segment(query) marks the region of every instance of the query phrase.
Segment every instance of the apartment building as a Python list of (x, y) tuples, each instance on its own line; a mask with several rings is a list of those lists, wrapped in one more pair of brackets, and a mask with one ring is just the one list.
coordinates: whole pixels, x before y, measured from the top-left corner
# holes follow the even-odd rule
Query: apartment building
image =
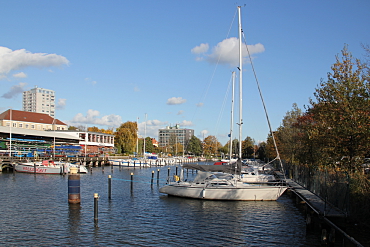
[(23, 94), (23, 102), (22, 109), (23, 111), (40, 113), (47, 114), (52, 117), (56, 116), (55, 115), (55, 92), (52, 90), (42, 88), (38, 88), (36, 85), (36, 87), (28, 91), (24, 91)]
[(194, 130), (190, 129), (180, 128), (179, 124), (174, 125), (176, 126), (168, 126), (164, 129), (159, 129), (158, 138), (159, 136), (159, 146), (162, 147), (175, 144), (175, 143), (179, 143), (184, 146), (187, 145), (187, 144), (194, 134)]

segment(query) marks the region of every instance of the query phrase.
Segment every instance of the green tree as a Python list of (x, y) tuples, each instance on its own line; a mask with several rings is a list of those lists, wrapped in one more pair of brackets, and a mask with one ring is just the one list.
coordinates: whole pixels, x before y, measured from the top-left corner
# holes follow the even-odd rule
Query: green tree
[(150, 137), (146, 137), (145, 140), (145, 152), (150, 153), (151, 153), (155, 152), (155, 148), (153, 144), (152, 138)]
[(136, 147), (137, 137), (138, 128), (136, 122), (127, 121), (117, 128), (115, 134), (115, 144), (118, 150), (121, 150), (122, 153), (126, 153), (131, 154), (135, 151)]
[(265, 161), (267, 156), (266, 153), (266, 142), (262, 142), (258, 144), (258, 147), (256, 153), (257, 157), (261, 160)]
[(242, 141), (242, 157), (247, 158), (254, 158), (254, 144), (255, 140), (250, 137), (246, 137), (244, 141)]
[(288, 111), (282, 121), (281, 125), (275, 133), (280, 142), (278, 149), (281, 159), (282, 159), (290, 163), (295, 163), (296, 155), (299, 150), (301, 146), (299, 145), (298, 138), (298, 133), (299, 131), (297, 126), (298, 118), (302, 116), (302, 112), (294, 102), (292, 111)]
[(197, 156), (200, 156), (203, 152), (202, 141), (198, 138), (196, 136), (192, 136), (188, 143), (187, 148), (186, 147), (187, 152), (188, 152)]

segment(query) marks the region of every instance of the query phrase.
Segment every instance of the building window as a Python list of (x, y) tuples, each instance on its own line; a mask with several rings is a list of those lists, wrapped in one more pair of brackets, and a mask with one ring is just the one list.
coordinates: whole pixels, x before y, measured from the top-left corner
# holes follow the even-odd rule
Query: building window
[(31, 129), (35, 129), (35, 125), (31, 125)]
[(17, 127), (17, 123), (13, 123), (13, 127)]
[(23, 126), (23, 124), (21, 122), (19, 125), (19, 128), (22, 128)]

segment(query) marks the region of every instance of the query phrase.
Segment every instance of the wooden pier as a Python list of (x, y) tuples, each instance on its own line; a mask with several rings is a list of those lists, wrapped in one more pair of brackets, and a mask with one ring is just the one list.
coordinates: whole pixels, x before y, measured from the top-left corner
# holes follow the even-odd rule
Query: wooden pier
[[(296, 205), (303, 209), (306, 219), (306, 226), (308, 231), (321, 231), (321, 241), (323, 245), (334, 246), (340, 239), (342, 242), (342, 246), (364, 246), (350, 236), (342, 229), (347, 217), (347, 213), (340, 210), (324, 200), (324, 199), (313, 193), (291, 179), (285, 179), (286, 183), (289, 188), (288, 193), (295, 199)], [(280, 172), (276, 172), (276, 176), (283, 180), (283, 176)]]

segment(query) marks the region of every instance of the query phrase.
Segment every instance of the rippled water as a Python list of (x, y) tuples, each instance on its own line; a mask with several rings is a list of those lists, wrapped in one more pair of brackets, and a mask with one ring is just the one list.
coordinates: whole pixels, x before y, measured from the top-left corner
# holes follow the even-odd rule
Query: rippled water
[[(90, 246), (105, 246), (109, 245), (122, 246), (274, 246), (320, 246), (319, 237), (306, 233), (304, 216), (299, 211), (288, 196), (284, 194), (277, 202), (209, 201), (169, 197), (158, 192), (159, 187), (165, 184), (163, 180), (156, 181), (158, 168), (160, 171), (160, 179), (166, 179), (168, 167), (135, 169), (93, 167), (92, 173), (80, 175), (81, 189), (81, 205), (68, 205), (68, 176), (0, 173), (1, 199), (0, 244), (8, 246), (63, 246), (67, 245)], [(98, 224), (94, 224), (94, 193), (99, 193)], [(108, 200), (108, 175), (112, 175), (112, 199)], [(156, 171), (154, 185), (150, 184), (152, 171)], [(134, 175), (134, 183), (128, 182), (132, 171)], [(176, 167), (171, 167), (172, 174)]]

